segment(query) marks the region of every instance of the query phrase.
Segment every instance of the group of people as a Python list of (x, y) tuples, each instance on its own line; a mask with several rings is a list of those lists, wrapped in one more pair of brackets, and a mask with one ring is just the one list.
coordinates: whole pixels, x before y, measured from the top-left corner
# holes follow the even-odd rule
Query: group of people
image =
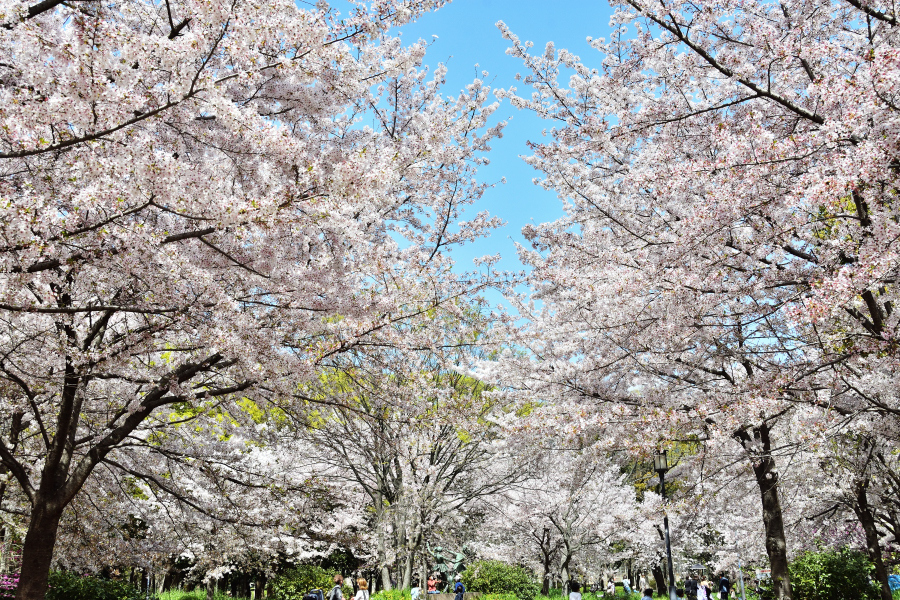
[[(726, 573), (716, 583), (705, 578), (701, 580), (689, 574), (685, 579), (683, 587), (676, 589), (676, 597), (691, 600), (728, 600), (732, 591), (732, 585)], [(582, 600), (581, 585), (575, 580), (569, 582), (569, 591), (568, 600)], [(642, 576), (639, 582), (639, 589), (643, 594), (642, 600), (653, 600), (653, 589), (649, 587), (647, 580)], [(604, 590), (607, 595), (615, 596), (615, 582), (611, 579)], [(627, 593), (631, 592), (628, 579), (623, 579), (622, 583)]]
[[(715, 594), (718, 593), (718, 600), (729, 600), (732, 589), (731, 583), (727, 574), (723, 574), (716, 584), (705, 578), (702, 581), (689, 574), (684, 581), (684, 587), (676, 589), (676, 596), (679, 598), (686, 598), (689, 600), (713, 600), (716, 598)], [(643, 592), (642, 600), (652, 600), (653, 592), (652, 588), (647, 587)]]
[[(432, 573), (427, 580), (426, 594), (435, 594), (439, 593), (439, 586), (443, 581), (437, 573)], [(454, 600), (463, 600), (466, 590), (464, 585), (461, 580), (461, 574), (456, 574), (453, 589), (455, 596)], [(421, 597), (421, 589), (418, 580), (411, 590), (411, 600), (419, 600)]]
[[(344, 600), (343, 591), (344, 579), (342, 575), (338, 573), (334, 577), (334, 586), (325, 597), (325, 600)], [(358, 578), (356, 582), (357, 584), (357, 591), (353, 599), (354, 600), (369, 600), (368, 582), (363, 578)]]
[[(334, 576), (334, 586), (325, 597), (324, 600), (344, 600), (343, 592), (344, 578), (340, 573)], [(363, 578), (358, 578), (356, 581), (358, 590), (352, 600), (369, 600), (368, 582)], [(466, 591), (465, 587), (461, 580), (461, 575), (457, 574), (455, 578), (454, 592), (455, 596), (454, 600), (464, 600), (464, 595)], [(427, 593), (432, 594), (438, 593), (437, 586), (439, 581), (433, 574), (427, 581), (428, 584)], [(412, 589), (411, 600), (417, 600), (421, 595), (421, 590), (418, 584)]]
[[(719, 592), (718, 600), (728, 600), (731, 592), (731, 583), (727, 574), (723, 574), (716, 585), (707, 579), (701, 581), (689, 574), (685, 579), (683, 588), (676, 589), (676, 597), (691, 600), (714, 600), (714, 593)], [(341, 574), (335, 574), (334, 579), (334, 586), (326, 596), (324, 600), (344, 600), (343, 591), (344, 579)], [(368, 582), (363, 577), (356, 580), (358, 590), (352, 600), (369, 600)], [(569, 581), (569, 600), (582, 600), (581, 585), (576, 581)], [(461, 580), (461, 574), (456, 574), (454, 590), (455, 596), (454, 600), (464, 600), (465, 587)], [(440, 580), (433, 573), (427, 581), (427, 594), (434, 594), (439, 593), (437, 587)], [(643, 596), (641, 600), (652, 600), (653, 590), (647, 586), (646, 580), (641, 576), (640, 584), (643, 589)], [(421, 590), (418, 584), (412, 589), (411, 600), (419, 600), (421, 596)], [(608, 593), (615, 594), (615, 583), (610, 579)], [(630, 592), (627, 579), (622, 581), (626, 590)]]

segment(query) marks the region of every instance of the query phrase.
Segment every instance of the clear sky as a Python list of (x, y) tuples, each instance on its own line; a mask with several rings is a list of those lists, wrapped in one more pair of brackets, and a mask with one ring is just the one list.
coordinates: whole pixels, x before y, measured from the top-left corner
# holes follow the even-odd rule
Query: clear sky
[[(410, 44), (418, 39), (431, 40), (433, 35), (438, 36), (427, 52), (426, 61), (432, 67), (443, 61), (449, 70), (444, 94), (455, 94), (484, 70), (490, 72), (485, 80), (493, 89), (515, 85), (524, 92), (524, 87), (514, 79), (516, 73), (525, 73), (521, 62), (505, 54), (508, 44), (494, 24), (503, 20), (520, 39), (534, 42), (534, 50), (541, 52), (547, 41), (553, 41), (557, 48), (567, 48), (585, 60), (599, 65), (601, 56), (586, 43), (587, 36), (609, 38), (611, 8), (604, 1), (566, 0), (547, 1), (533, 0), (455, 0), (447, 6), (401, 29), (404, 41)], [(492, 143), (491, 164), (479, 169), (479, 180), (492, 182), (506, 177), (507, 183), (488, 190), (480, 205), (471, 212), (485, 209), (508, 223), (489, 238), (456, 252), (460, 270), (471, 270), (473, 257), (500, 253), (503, 258), (498, 268), (515, 271), (521, 270), (513, 242), (523, 240), (520, 230), (525, 224), (552, 221), (562, 216), (561, 203), (554, 193), (544, 191), (531, 182), (538, 174), (518, 157), (527, 153), (526, 140), (538, 140), (548, 123), (512, 107), (506, 100), (494, 115), (503, 121), (512, 117), (502, 139)]]

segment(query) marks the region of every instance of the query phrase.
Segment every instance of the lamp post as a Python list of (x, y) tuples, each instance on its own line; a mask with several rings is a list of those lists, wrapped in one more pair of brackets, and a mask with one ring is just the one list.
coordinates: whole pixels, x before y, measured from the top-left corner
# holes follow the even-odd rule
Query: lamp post
[[(669, 525), (667, 513), (664, 513), (664, 524), (665, 540), (667, 556), (669, 576), (669, 594), (670, 600), (676, 600), (674, 573), (672, 556), (670, 542)], [(659, 474), (661, 490), (661, 496), (665, 501), (665, 472), (669, 470), (666, 450), (654, 456), (654, 468)]]
[(541, 593), (545, 596), (549, 595), (550, 583), (549, 557), (550, 549), (550, 526), (544, 525), (541, 542), (543, 556), (544, 578), (542, 584), (542, 589)]

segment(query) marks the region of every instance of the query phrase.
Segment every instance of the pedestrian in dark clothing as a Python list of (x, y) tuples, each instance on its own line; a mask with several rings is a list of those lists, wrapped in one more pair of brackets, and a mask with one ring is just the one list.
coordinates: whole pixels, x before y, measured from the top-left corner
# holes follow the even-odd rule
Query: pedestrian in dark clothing
[(686, 580), (684, 585), (684, 589), (686, 596), (690, 600), (697, 600), (698, 590), (698, 582), (693, 576), (689, 574)]
[(454, 589), (455, 595), (454, 600), (464, 600), (464, 596), (466, 592), (465, 587), (461, 580), (461, 575), (457, 574), (455, 578), (455, 584)]
[(727, 574), (723, 574), (719, 582), (720, 600), (728, 600), (731, 589), (730, 579), (729, 581)]

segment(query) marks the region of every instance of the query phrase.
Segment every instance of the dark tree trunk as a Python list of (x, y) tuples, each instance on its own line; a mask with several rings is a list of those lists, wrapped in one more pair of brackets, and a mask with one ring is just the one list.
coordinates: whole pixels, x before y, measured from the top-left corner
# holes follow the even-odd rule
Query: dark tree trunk
[(661, 563), (657, 564), (652, 567), (652, 572), (658, 595), (668, 597), (668, 593), (666, 580)]
[(49, 510), (44, 502), (36, 502), (37, 506), (32, 512), (28, 530), (23, 545), (22, 563), (20, 573), (20, 582), (15, 596), (16, 600), (44, 600), (48, 587), (48, 581), (59, 524), (62, 514), (62, 510)]
[(254, 600), (263, 600), (266, 584), (266, 576), (263, 574), (259, 574), (256, 579), (255, 592), (255, 596)]
[(867, 552), (875, 567), (876, 580), (880, 585), (880, 595), (882, 600), (892, 600), (892, 595), (889, 584), (887, 570), (885, 566), (879, 542), (874, 516), (868, 504), (867, 493), (867, 483), (861, 482), (856, 486), (856, 496), (854, 506), (854, 510), (865, 532), (866, 538)]
[(541, 592), (542, 596), (549, 596), (550, 582), (550, 568), (551, 556), (550, 552), (544, 551), (543, 570), (543, 580)]
[(739, 430), (736, 435), (750, 456), (754, 473), (761, 495), (763, 519), (765, 530), (765, 545), (770, 564), (773, 596), (776, 600), (791, 600), (792, 596), (786, 546), (783, 518), (778, 491), (778, 474), (775, 470), (775, 462), (771, 452), (771, 442), (769, 424), (765, 422), (761, 425), (752, 429), (753, 439), (746, 429)]

